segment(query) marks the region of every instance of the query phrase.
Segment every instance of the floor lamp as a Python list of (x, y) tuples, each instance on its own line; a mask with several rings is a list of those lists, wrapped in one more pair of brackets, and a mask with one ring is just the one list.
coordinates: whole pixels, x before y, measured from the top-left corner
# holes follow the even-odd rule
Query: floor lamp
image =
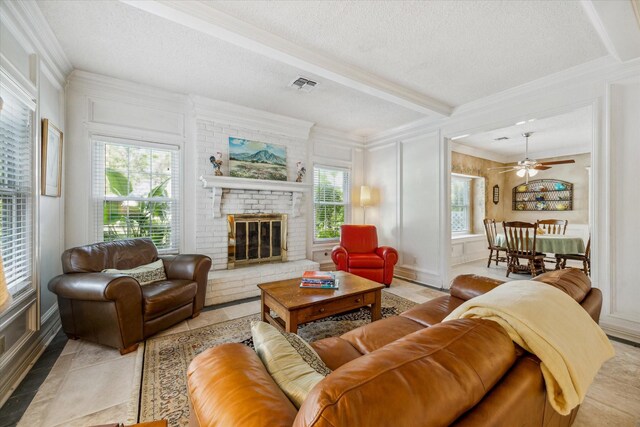
[(372, 200), (371, 199), (371, 190), (369, 186), (362, 185), (360, 189), (360, 205), (363, 209), (363, 223), (366, 224), (366, 208), (371, 205)]

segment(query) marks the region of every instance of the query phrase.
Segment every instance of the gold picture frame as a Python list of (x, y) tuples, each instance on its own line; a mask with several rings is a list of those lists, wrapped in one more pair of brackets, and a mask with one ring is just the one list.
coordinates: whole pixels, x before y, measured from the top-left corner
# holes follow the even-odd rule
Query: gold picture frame
[(61, 193), (62, 173), (63, 137), (63, 133), (47, 119), (42, 119), (42, 126), (41, 166), (41, 194), (45, 196), (60, 197)]

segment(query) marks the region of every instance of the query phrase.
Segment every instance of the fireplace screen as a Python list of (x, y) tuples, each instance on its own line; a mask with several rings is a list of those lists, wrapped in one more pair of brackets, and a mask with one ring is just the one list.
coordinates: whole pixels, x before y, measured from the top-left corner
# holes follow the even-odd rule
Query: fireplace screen
[(238, 214), (236, 215), (228, 215), (229, 234), (228, 257), (228, 269), (245, 264), (282, 261), (286, 261), (287, 250), (286, 246), (287, 228), (286, 223), (288, 215), (282, 214)]

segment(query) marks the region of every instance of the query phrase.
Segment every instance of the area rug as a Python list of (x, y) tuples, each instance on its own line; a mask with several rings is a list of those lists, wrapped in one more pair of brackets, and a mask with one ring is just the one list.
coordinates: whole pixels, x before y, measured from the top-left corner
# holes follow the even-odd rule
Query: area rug
[[(259, 313), (189, 331), (148, 339), (145, 344), (142, 380), (140, 391), (139, 422), (161, 419), (167, 419), (170, 427), (188, 426), (189, 412), (186, 378), (187, 368), (193, 358), (206, 349), (225, 343), (237, 342), (252, 346), (250, 327), (251, 322), (260, 318)], [(309, 342), (333, 336), (337, 336), (370, 322), (370, 310), (364, 308), (345, 314), (332, 316), (325, 319), (299, 326), (298, 334)], [(383, 290), (382, 297), (382, 317), (395, 316), (417, 304), (416, 303)]]

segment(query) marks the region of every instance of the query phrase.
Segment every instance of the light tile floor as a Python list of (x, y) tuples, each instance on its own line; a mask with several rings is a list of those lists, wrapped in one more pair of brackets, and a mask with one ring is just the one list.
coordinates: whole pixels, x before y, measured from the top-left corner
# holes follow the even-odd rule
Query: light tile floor
[[(122, 356), (115, 350), (82, 341), (69, 341), (50, 373), (18, 425), (27, 427), (40, 426), (87, 426), (112, 422), (132, 422), (126, 418), (133, 411), (130, 405), (139, 385), (142, 347), (136, 352)], [(616, 357), (605, 364), (591, 387), (574, 425), (582, 427), (619, 426), (640, 427), (640, 348), (615, 342)], [(165, 335), (192, 329), (260, 312), (260, 301), (254, 301), (203, 312), (198, 318), (186, 320), (161, 334)], [(439, 291), (395, 278), (389, 292), (420, 303), (441, 295)], [(504, 279), (504, 266), (486, 268), (486, 260), (456, 266), (451, 270), (455, 274), (472, 273)], [(513, 279), (524, 278), (517, 275)]]

